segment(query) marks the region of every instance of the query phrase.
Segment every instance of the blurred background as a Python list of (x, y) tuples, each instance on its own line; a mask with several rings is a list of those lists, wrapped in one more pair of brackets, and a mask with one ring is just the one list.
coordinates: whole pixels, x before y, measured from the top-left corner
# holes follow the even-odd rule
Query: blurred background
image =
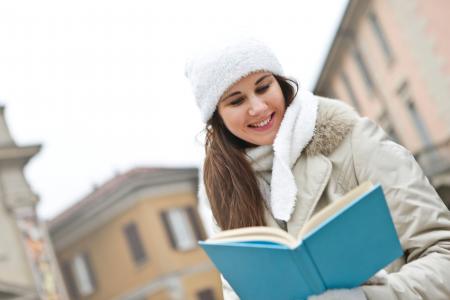
[(445, 0), (409, 0), (223, 1), (61, 1), (40, 0), (0, 1), (0, 156), (0, 299), (188, 299), (209, 300), (222, 299), (219, 275), (197, 244), (198, 240), (206, 238), (210, 230), (202, 225), (197, 207), (198, 167), (203, 157), (202, 134), (203, 125), (184, 71), (185, 59), (217, 41), (240, 36), (253, 36), (267, 42), (279, 58), (287, 74), (296, 78), (302, 86), (320, 95), (340, 99), (382, 126), (391, 138), (411, 151), (448, 207), (450, 202), (450, 2)]

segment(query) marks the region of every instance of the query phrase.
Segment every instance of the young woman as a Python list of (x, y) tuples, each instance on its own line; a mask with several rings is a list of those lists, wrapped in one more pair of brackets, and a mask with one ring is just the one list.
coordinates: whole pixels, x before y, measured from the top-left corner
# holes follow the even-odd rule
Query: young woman
[[(411, 154), (403, 147), (389, 140), (383, 130), (366, 118), (358, 116), (351, 108), (339, 101), (315, 96), (297, 85), (295, 81), (285, 78), (279, 62), (268, 47), (257, 40), (241, 40), (195, 58), (187, 64), (186, 75), (190, 80), (203, 120), (206, 124), (206, 154), (200, 180), (199, 201), (204, 210), (203, 217), (205, 224), (217, 231), (249, 226), (271, 226), (281, 228), (296, 236), (303, 224), (323, 207), (339, 198), (365, 180), (382, 184), (404, 253), (403, 257), (388, 266), (367, 284), (351, 290), (331, 290), (310, 299), (450, 299), (450, 213), (426, 178)], [(223, 278), (224, 299), (240, 299)]]

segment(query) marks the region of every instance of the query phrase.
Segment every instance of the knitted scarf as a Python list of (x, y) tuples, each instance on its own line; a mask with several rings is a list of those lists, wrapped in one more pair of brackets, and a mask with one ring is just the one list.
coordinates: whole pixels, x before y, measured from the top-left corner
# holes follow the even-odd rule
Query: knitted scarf
[(248, 150), (247, 154), (255, 172), (272, 170), (270, 189), (270, 205), (273, 216), (277, 219), (285, 221), (289, 221), (295, 206), (298, 191), (292, 169), (305, 147), (313, 137), (316, 122), (318, 106), (318, 99), (310, 92), (300, 89), (295, 98), (286, 110), (278, 132), (274, 141), (273, 145), (261, 146)]

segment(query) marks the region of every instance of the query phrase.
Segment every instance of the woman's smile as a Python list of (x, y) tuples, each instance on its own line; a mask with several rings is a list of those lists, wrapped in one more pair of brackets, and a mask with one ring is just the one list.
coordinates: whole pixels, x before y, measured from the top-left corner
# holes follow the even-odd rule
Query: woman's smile
[(275, 112), (273, 112), (273, 113), (269, 115), (269, 117), (259, 122), (248, 125), (251, 128), (257, 131), (264, 131), (272, 127), (274, 119)]

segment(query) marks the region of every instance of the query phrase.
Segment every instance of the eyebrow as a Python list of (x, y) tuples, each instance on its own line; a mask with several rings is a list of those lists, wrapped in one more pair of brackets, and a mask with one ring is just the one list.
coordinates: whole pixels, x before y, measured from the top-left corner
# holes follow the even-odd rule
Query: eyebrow
[(266, 74), (268, 75), (265, 75), (258, 79), (255, 83), (255, 85), (256, 85), (266, 78), (270, 76), (270, 74)]
[[(255, 82), (255, 86), (261, 82), (263, 80), (271, 75), (272, 74), (267, 74), (261, 77)], [(235, 92), (222, 99), (223, 102), (225, 100), (232, 96), (240, 94), (240, 92), (238, 91)]]

